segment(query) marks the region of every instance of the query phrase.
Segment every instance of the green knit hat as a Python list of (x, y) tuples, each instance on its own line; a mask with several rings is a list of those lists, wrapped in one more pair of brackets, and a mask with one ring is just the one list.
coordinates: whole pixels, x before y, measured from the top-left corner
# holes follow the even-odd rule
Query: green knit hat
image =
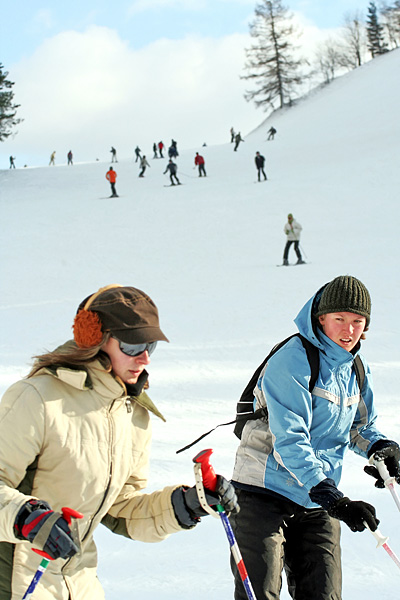
[(370, 324), (371, 306), (371, 300), (369, 292), (362, 282), (354, 277), (346, 275), (337, 277), (326, 285), (323, 289), (319, 303), (317, 307), (316, 317), (329, 313), (338, 312), (350, 312), (366, 317), (366, 326)]

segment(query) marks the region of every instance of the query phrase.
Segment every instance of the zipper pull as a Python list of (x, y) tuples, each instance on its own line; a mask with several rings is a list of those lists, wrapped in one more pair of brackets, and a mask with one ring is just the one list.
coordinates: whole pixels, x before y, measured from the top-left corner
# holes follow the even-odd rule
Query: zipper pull
[(125, 401), (126, 408), (128, 413), (131, 413), (132, 411), (132, 404), (130, 398), (127, 398)]

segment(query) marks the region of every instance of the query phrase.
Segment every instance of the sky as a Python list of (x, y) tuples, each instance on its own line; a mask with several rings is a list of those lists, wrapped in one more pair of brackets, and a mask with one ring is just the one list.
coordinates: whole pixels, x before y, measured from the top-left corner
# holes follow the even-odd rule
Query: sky
[[(249, 133), (263, 119), (263, 113), (242, 97), (250, 84), (239, 77), (244, 74), (245, 49), (250, 44), (249, 23), (254, 16), (255, 0), (132, 0), (40, 3), (16, 0), (3, 6), (0, 28), (0, 60), (14, 83), (14, 101), (22, 106), (17, 115), (25, 120), (13, 131), (18, 133), (0, 146), (0, 168), (7, 167), (9, 154), (16, 156), (18, 165), (46, 164), (52, 151), (56, 150), (59, 162), (65, 162), (67, 153), (71, 148), (77, 160), (108, 160), (111, 145), (116, 146), (122, 156), (130, 156), (137, 144), (148, 152), (154, 142), (178, 139), (182, 147), (224, 142), (232, 126), (243, 134)], [(333, 34), (342, 23), (345, 12), (360, 9), (366, 12), (367, 0), (291, 0), (288, 6), (303, 34), (298, 40), (303, 52), (310, 53), (317, 43)]]
[[(400, 442), (399, 381), (399, 324), (397, 314), (400, 285), (398, 238), (392, 232), (399, 219), (398, 184), (400, 78), (392, 76), (400, 69), (400, 48), (340, 78), (256, 129), (234, 153), (232, 143), (203, 147), (207, 177), (198, 178), (192, 149), (181, 150), (177, 171), (183, 186), (167, 187), (166, 160), (152, 158), (144, 178), (138, 179), (139, 167), (126, 158), (116, 164), (118, 199), (109, 199), (110, 187), (104, 176), (108, 164), (97, 163), (0, 171), (0, 285), (0, 397), (7, 387), (28, 372), (32, 356), (54, 348), (70, 338), (73, 318), (80, 301), (106, 284), (134, 285), (147, 292), (158, 306), (161, 326), (171, 343), (159, 343), (149, 366), (150, 396), (167, 420), (152, 419), (154, 430), (148, 491), (179, 483), (194, 484), (192, 457), (204, 448), (214, 448), (212, 463), (216, 472), (231, 477), (237, 443), (232, 427), (221, 427), (190, 450), (177, 455), (176, 451), (216, 425), (233, 420), (237, 400), (256, 368), (275, 344), (295, 332), (294, 317), (318, 288), (338, 275), (350, 274), (361, 279), (370, 291), (372, 302), (371, 325), (361, 349), (372, 370), (379, 429), (388, 437)], [(109, 600), (175, 600), (177, 595), (192, 600), (228, 600), (233, 598), (228, 545), (221, 523), (207, 516), (194, 531), (177, 534), (159, 544), (142, 544), (112, 534), (100, 526), (96, 531), (99, 559), (99, 576)], [(398, 569), (369, 533), (354, 533), (342, 525), (343, 593), (344, 600), (393, 600), (399, 579)], [(348, 451), (340, 490), (353, 500), (365, 500), (376, 507), (381, 533), (388, 536), (391, 547), (400, 556), (400, 515), (388, 491), (375, 489), (372, 479), (363, 472), (366, 461)], [(279, 268), (286, 239), (283, 230), (289, 211), (303, 227), (300, 246), (307, 265)], [(268, 181), (257, 183), (254, 158), (256, 150), (265, 155)], [(266, 131), (273, 122), (278, 132), (273, 141), (266, 141)], [(284, 585), (281, 600), (290, 598)], [(296, 261), (292, 247), (288, 260)]]

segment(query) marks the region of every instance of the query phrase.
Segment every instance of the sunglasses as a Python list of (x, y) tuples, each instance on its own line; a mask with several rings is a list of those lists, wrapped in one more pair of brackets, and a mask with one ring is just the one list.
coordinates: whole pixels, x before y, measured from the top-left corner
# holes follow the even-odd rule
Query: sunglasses
[(119, 344), (119, 349), (125, 354), (132, 357), (136, 357), (146, 351), (148, 352), (149, 356), (153, 353), (157, 345), (157, 341), (148, 343), (136, 344), (129, 344), (115, 338)]

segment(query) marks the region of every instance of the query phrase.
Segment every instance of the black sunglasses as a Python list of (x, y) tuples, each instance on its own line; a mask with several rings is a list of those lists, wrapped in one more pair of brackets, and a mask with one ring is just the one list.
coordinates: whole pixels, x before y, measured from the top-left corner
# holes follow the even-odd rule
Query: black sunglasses
[(157, 345), (157, 341), (148, 343), (136, 344), (129, 344), (115, 338), (119, 344), (119, 349), (125, 354), (129, 356), (134, 357), (139, 355), (146, 351), (148, 352), (149, 356), (153, 353)]

